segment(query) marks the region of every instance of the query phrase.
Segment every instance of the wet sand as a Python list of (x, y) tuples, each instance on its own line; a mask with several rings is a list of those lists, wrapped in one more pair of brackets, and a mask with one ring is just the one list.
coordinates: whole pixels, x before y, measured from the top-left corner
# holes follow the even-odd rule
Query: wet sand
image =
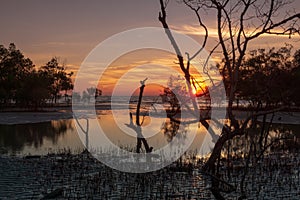
[[(5, 124), (9, 125), (18, 124), (35, 123), (44, 122), (55, 120), (66, 119), (72, 119), (73, 117), (71, 108), (69, 108), (65, 110), (51, 111), (39, 112), (0, 112), (0, 124)], [(300, 125), (300, 112), (277, 112), (272, 118), (272, 114), (268, 114), (266, 119), (266, 123), (271, 121), (274, 123), (293, 124)], [(236, 114), (237, 119), (243, 119), (247, 118), (250, 114), (250, 112), (244, 111), (234, 111), (235, 116)], [(109, 110), (109, 109), (105, 107), (106, 108), (100, 107), (102, 108), (96, 108), (96, 110), (100, 112), (104, 110)], [(259, 116), (257, 120), (262, 121), (263, 117)]]
[(9, 125), (18, 124), (34, 123), (45, 122), (54, 120), (67, 119), (71, 119), (72, 117), (72, 112), (68, 111), (55, 111), (51, 112), (0, 112), (0, 124), (5, 124)]
[[(195, 164), (191, 165), (190, 172), (183, 170), (175, 164), (158, 171), (142, 174), (137, 174), (125, 173), (114, 170), (104, 165), (86, 154), (70, 155), (68, 154), (39, 157), (24, 158), (12, 157), (0, 157), (0, 199), (41, 199), (50, 195), (55, 199), (167, 199), (214, 199), (210, 189), (211, 185), (211, 181), (210, 177), (203, 174), (199, 171), (201, 165)], [(251, 167), (245, 182), (248, 199), (300, 199), (300, 172), (299, 168), (300, 160), (299, 153), (292, 162), (290, 157), (266, 159), (260, 164), (254, 168)], [(239, 195), (239, 183), (242, 172), (238, 167), (231, 171), (231, 179), (230, 183), (236, 187), (237, 191), (227, 194), (223, 192), (225, 199), (236, 199)], [(224, 165), (220, 173), (220, 178), (227, 180), (226, 175), (226, 168)]]

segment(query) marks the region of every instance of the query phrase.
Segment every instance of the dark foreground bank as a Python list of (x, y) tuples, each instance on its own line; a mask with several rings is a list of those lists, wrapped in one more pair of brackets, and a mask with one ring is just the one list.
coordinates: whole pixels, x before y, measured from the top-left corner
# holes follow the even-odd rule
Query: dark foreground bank
[[(68, 199), (86, 199), (90, 198), (97, 199), (215, 199), (210, 191), (211, 183), (211, 177), (200, 172), (201, 160), (189, 160), (190, 164), (180, 165), (177, 163), (158, 171), (144, 174), (133, 174), (120, 172), (107, 167), (91, 157), (86, 153), (75, 155), (71, 155), (67, 153), (57, 155), (39, 156), (32, 156), (20, 158), (16, 157), (0, 157), (0, 199), (40, 199), (45, 198)], [(250, 172), (246, 179), (247, 197), (251, 199), (300, 199), (300, 172), (299, 168), (300, 162), (300, 158), (298, 154), (296, 155), (276, 155), (279, 157), (266, 158), (257, 166), (250, 167)], [(236, 199), (239, 194), (239, 186), (241, 170), (238, 166), (241, 160), (235, 162), (231, 172), (230, 183), (238, 190), (228, 194), (224, 193), (225, 199)], [(221, 178), (225, 178), (228, 180), (226, 167), (222, 167)]]

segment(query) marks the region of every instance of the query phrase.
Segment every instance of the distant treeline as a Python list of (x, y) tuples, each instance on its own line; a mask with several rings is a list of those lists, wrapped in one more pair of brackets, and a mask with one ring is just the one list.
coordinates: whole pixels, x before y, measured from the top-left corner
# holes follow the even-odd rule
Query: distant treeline
[[(254, 106), (258, 108), (265, 107), (276, 107), (281, 105), (294, 106), (300, 106), (300, 48), (293, 53), (293, 47), (287, 44), (279, 49), (272, 48), (268, 50), (264, 49), (252, 50), (246, 57), (241, 67), (236, 94), (236, 99), (241, 99), (249, 101)], [(223, 74), (226, 80), (231, 79), (225, 74)], [(228, 87), (228, 81), (225, 81), (225, 85)]]
[[(268, 50), (261, 49), (250, 51), (243, 63), (240, 70), (238, 85), (236, 89), (236, 100), (245, 100), (249, 102), (257, 108), (262, 107), (285, 105), (291, 105), (300, 106), (300, 49), (293, 53), (293, 47), (290, 45), (286, 45), (278, 49), (273, 48)], [(7, 49), (0, 44), (0, 106), (5, 107), (11, 105), (21, 107), (36, 108), (51, 104), (55, 104), (58, 98), (64, 95), (68, 101), (73, 88), (72, 78), (73, 72), (67, 71), (65, 66), (59, 63), (58, 59), (54, 57), (48, 62), (44, 66), (36, 67), (29, 58), (25, 58), (21, 51), (16, 48), (15, 44), (11, 43)], [(96, 97), (101, 95), (102, 91), (96, 88), (89, 88), (82, 94), (74, 93), (73, 97), (75, 101), (80, 101), (85, 100), (90, 101), (90, 97), (95, 96)], [(220, 71), (223, 76), (226, 89), (228, 90), (231, 77), (223, 69), (225, 64), (223, 61), (218, 64)]]
[(61, 95), (63, 90), (65, 95), (68, 95), (68, 91), (72, 91), (73, 87), (72, 78), (73, 72), (68, 72), (65, 66), (60, 64), (57, 58), (53, 58), (43, 66), (35, 67), (33, 63), (29, 58), (25, 58), (21, 51), (16, 48), (15, 44), (11, 43), (7, 49), (2, 45), (0, 45), (0, 103), (2, 107), (5, 106), (14, 105), (22, 107), (37, 108), (43, 106), (47, 103), (56, 103), (56, 101)]

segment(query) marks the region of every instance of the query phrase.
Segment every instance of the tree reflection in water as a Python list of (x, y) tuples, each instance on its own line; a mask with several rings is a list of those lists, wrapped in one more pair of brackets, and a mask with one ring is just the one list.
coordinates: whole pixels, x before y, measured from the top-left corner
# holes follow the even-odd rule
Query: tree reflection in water
[(35, 149), (39, 148), (43, 145), (45, 140), (48, 140), (52, 142), (52, 144), (57, 144), (59, 138), (63, 135), (69, 130), (73, 130), (74, 126), (72, 120), (55, 120), (57, 121), (44, 122), (40, 123), (28, 124), (6, 125), (0, 125), (0, 146), (2, 153), (11, 153), (15, 154), (23, 150), (25, 146), (34, 146)]
[(172, 118), (168, 118), (161, 128), (162, 132), (165, 136), (166, 137), (168, 142), (170, 142), (172, 141), (174, 137), (181, 137), (179, 138), (184, 139), (186, 136), (187, 130), (187, 126), (182, 124), (180, 128), (180, 123), (171, 119)]
[(274, 124), (259, 122), (257, 121), (253, 122), (253, 121), (249, 123), (249, 128), (245, 129), (246, 133), (244, 136), (237, 137), (233, 139), (231, 143), (227, 143), (224, 148), (225, 155), (228, 155), (228, 153), (235, 158), (242, 158), (249, 155), (253, 157), (254, 161), (258, 160), (262, 157), (267, 154), (277, 153), (281, 152), (282, 153), (286, 152), (287, 153), (299, 152), (300, 148), (300, 126), (296, 124), (280, 124), (272, 123)]

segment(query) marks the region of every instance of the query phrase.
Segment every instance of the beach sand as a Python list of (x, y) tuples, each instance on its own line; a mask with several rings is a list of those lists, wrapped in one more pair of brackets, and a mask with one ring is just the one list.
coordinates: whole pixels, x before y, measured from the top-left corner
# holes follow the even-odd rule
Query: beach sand
[(54, 120), (67, 119), (71, 119), (72, 117), (72, 112), (70, 111), (55, 111), (51, 112), (0, 112), (0, 124), (5, 124), (9, 125), (18, 124), (34, 123), (45, 122)]
[[(72, 119), (73, 115), (71, 109), (70, 109), (65, 110), (48, 111), (42, 112), (0, 112), (0, 124), (5, 124), (9, 125), (18, 124), (35, 123), (44, 122), (55, 120), (66, 119)], [(274, 114), (276, 115), (272, 118), (272, 114), (268, 114), (267, 117), (266, 122), (270, 122), (272, 120), (273, 123), (284, 124), (299, 124), (300, 126), (300, 112), (278, 112)], [(234, 115), (236, 115), (237, 119), (243, 119), (247, 118), (250, 114), (250, 112), (246, 111), (234, 111)], [(262, 121), (263, 116), (259, 116), (257, 120)], [(102, 111), (106, 109), (100, 108), (102, 109), (97, 109), (98, 111)]]

